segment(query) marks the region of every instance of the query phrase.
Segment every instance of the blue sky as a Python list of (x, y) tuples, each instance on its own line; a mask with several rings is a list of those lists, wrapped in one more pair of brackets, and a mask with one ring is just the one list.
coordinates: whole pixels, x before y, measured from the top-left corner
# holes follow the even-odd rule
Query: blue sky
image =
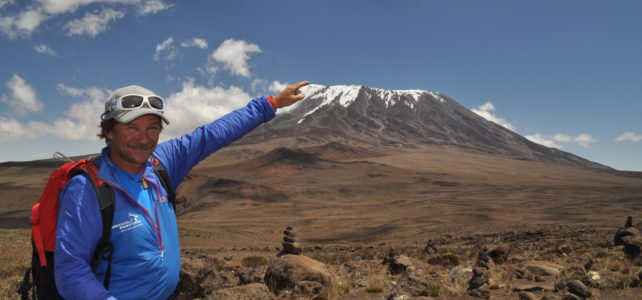
[(305, 80), (324, 85), (361, 85), (394, 90), (419, 89), (443, 93), (470, 109), (530, 139), (618, 169), (642, 171), (642, 1), (587, 1), (583, 0), (503, 1), (460, 0), (456, 1), (331, 1), (83, 0), (0, 0), (0, 161), (46, 159), (58, 150), (68, 155), (95, 153), (105, 144), (96, 138), (99, 114), (110, 91), (128, 84), (141, 84), (167, 99), (167, 113), (172, 123), (163, 133), (164, 139), (177, 136), (246, 103), (250, 97), (275, 94), (287, 84)]

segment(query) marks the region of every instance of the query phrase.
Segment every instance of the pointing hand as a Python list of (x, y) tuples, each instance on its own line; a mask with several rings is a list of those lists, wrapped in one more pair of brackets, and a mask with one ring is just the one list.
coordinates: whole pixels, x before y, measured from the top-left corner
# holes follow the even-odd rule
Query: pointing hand
[(304, 86), (308, 85), (310, 83), (307, 81), (303, 81), (289, 86), (282, 91), (279, 95), (273, 98), (274, 102), (275, 102), (276, 108), (280, 108), (289, 106), (301, 100), (305, 97), (300, 91), (299, 89)]

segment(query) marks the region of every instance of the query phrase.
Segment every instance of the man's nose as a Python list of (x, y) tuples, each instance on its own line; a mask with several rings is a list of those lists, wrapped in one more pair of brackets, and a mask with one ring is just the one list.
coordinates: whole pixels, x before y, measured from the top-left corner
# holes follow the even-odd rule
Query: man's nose
[(145, 132), (147, 131), (142, 131), (137, 135), (136, 140), (137, 142), (143, 144), (147, 144), (151, 138), (149, 133)]

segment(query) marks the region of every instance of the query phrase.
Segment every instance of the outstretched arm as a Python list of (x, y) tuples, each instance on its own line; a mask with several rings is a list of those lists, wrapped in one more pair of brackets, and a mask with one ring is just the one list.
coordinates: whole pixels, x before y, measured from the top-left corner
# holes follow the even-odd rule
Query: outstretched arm
[(153, 155), (164, 163), (172, 177), (170, 181), (177, 187), (193, 166), (206, 157), (217, 150), (230, 144), (263, 123), (275, 117), (275, 108), (282, 108), (293, 104), (303, 99), (304, 95), (298, 89), (310, 83), (306, 81), (302, 81), (286, 88), (270, 102), (267, 97), (255, 98), (246, 106), (236, 110), (210, 123), (200, 127), (190, 134), (159, 144)]

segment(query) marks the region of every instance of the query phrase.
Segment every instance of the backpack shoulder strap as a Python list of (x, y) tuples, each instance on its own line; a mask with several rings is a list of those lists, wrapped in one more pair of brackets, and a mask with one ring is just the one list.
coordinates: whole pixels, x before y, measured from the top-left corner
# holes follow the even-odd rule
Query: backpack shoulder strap
[(161, 183), (167, 191), (168, 195), (168, 200), (171, 204), (173, 208), (175, 213), (176, 213), (175, 201), (176, 195), (168, 172), (164, 165), (159, 161), (156, 157), (152, 156), (151, 161), (155, 172), (160, 179)]
[(99, 169), (97, 165), (92, 162), (97, 158), (95, 158), (90, 161), (78, 167), (73, 174), (74, 176), (83, 173), (87, 174), (92, 181), (99, 205), (101, 213), (102, 223), (102, 234), (90, 263), (92, 270), (96, 270), (101, 260), (105, 259), (108, 262), (103, 284), (108, 289), (111, 272), (112, 255), (115, 249), (111, 241), (111, 229), (113, 221), (114, 211), (114, 193), (112, 188), (101, 179), (97, 175)]
[(100, 206), (103, 228), (101, 238), (92, 257), (91, 266), (93, 271), (96, 271), (98, 265), (103, 258), (108, 262), (103, 284), (107, 290), (108, 289), (110, 280), (112, 259), (113, 253), (115, 249), (111, 241), (111, 236), (114, 212), (115, 211), (114, 204), (114, 198), (113, 189), (108, 185), (104, 183), (97, 187), (97, 191)]

